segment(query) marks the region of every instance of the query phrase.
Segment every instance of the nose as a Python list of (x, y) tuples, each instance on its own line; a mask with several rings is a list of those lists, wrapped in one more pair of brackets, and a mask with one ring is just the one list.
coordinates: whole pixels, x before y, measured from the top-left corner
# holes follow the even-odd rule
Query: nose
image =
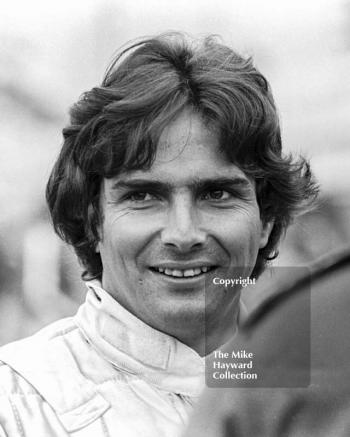
[(195, 207), (192, 203), (190, 199), (185, 198), (181, 198), (175, 200), (169, 208), (167, 219), (167, 222), (161, 233), (161, 238), (162, 242), (165, 246), (175, 248), (181, 252), (186, 252), (203, 247), (206, 240), (206, 233), (200, 226), (198, 214)]

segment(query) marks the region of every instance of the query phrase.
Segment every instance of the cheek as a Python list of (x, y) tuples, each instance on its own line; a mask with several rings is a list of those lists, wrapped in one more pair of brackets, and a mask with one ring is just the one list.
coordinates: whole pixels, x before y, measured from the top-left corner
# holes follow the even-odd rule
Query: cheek
[(230, 253), (235, 255), (235, 257), (243, 257), (251, 259), (255, 257), (259, 249), (262, 226), (260, 220), (256, 214), (252, 215), (248, 214), (243, 214), (239, 216), (233, 215), (230, 217), (226, 217), (219, 221), (216, 221), (216, 234), (224, 246)]
[(157, 229), (157, 225), (154, 219), (151, 220), (146, 217), (140, 217), (140, 215), (132, 212), (128, 212), (124, 214), (116, 217), (106, 215), (103, 227), (102, 241), (100, 243), (100, 251), (103, 260), (104, 254), (111, 258), (120, 260), (123, 264), (135, 261), (138, 255), (152, 238)]

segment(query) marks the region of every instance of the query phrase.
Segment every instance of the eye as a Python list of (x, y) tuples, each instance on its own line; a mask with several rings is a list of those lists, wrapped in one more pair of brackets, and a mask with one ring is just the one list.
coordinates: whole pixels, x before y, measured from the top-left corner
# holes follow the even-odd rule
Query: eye
[(206, 200), (215, 200), (213, 201), (220, 200), (227, 200), (231, 197), (230, 193), (224, 190), (212, 190), (205, 192), (203, 195), (203, 199)]
[(142, 202), (152, 200), (156, 199), (155, 198), (155, 196), (147, 192), (143, 192), (139, 191), (141, 192), (134, 192), (130, 194), (127, 196), (127, 200), (133, 201), (136, 202)]

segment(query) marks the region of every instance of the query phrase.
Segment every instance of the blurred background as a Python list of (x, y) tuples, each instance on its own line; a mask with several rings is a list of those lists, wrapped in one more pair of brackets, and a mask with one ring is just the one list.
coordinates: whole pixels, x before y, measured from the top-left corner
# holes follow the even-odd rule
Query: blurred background
[[(71, 250), (63, 245), (52, 231), (44, 199), (45, 184), (62, 142), (61, 131), (67, 121), (68, 108), (83, 92), (101, 82), (103, 74), (114, 52), (129, 39), (170, 30), (182, 30), (196, 35), (219, 34), (227, 44), (246, 54), (253, 55), (258, 67), (270, 81), (281, 116), (285, 149), (309, 157), (322, 188), (321, 205), (314, 211), (297, 219), (284, 240), (276, 265), (296, 266), (301, 265), (350, 242), (350, 0), (222, 0), (218, 1), (208, 0), (112, 0), (8, 1), (0, 0), (0, 99), (1, 119), (0, 202), (2, 206), (0, 217), (0, 344), (31, 334), (42, 326), (58, 318), (73, 314), (84, 297), (85, 289), (80, 279), (80, 269)], [(247, 296), (247, 302), (253, 306), (260, 300), (256, 292)]]

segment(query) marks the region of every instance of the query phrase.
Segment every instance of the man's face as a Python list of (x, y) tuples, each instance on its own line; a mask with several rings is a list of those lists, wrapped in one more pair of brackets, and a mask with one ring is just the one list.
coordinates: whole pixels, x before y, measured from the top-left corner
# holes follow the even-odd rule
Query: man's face
[(178, 329), (193, 329), (197, 320), (201, 320), (205, 309), (208, 319), (217, 319), (238, 305), (239, 289), (223, 288), (213, 284), (214, 277), (227, 278), (228, 266), (239, 267), (241, 277), (248, 277), (254, 267), (259, 249), (266, 245), (270, 232), (262, 226), (253, 182), (237, 166), (232, 164), (219, 150), (218, 136), (207, 128), (199, 116), (188, 110), (184, 112), (164, 130), (159, 143), (155, 160), (150, 169), (130, 171), (111, 179), (105, 179), (101, 190), (101, 206), (103, 214), (103, 222), (100, 241), (97, 249), (101, 255), (103, 267), (102, 285), (116, 300), (132, 313), (152, 327), (175, 336)]

